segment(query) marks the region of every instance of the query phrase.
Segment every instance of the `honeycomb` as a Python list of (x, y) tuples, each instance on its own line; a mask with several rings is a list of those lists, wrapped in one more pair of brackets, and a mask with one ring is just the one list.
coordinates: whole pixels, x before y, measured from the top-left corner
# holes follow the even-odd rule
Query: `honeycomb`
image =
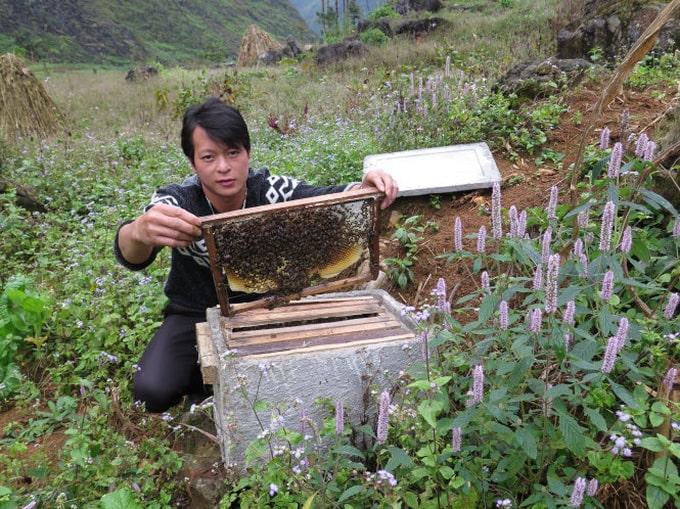
[(322, 280), (335, 278), (353, 270), (368, 247), (373, 228), (371, 200), (364, 199), (318, 206), (284, 208), (268, 213), (232, 217), (227, 220), (206, 222), (203, 225), (205, 235), (211, 237), (215, 247), (211, 262), (232, 291), (274, 295), (287, 295), (294, 294)]

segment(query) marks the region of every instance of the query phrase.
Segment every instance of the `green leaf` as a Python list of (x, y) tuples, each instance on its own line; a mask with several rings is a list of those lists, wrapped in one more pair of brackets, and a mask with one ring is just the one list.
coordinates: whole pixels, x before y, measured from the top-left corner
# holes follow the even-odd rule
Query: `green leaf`
[(620, 385), (612, 381), (610, 384), (612, 389), (617, 396), (625, 403), (625, 405), (633, 409), (638, 409), (639, 407), (638, 403), (632, 395), (627, 389)]
[(101, 497), (102, 509), (142, 509), (142, 507), (135, 499), (134, 495), (130, 489), (125, 487), (122, 487), (111, 493), (105, 495)]
[(515, 431), (515, 438), (520, 446), (530, 459), (536, 459), (537, 455), (537, 444), (535, 439), (532, 433), (528, 430), (524, 428), (520, 428)]
[(590, 421), (599, 431), (606, 432), (608, 428), (606, 421), (599, 412), (595, 409), (583, 406), (583, 411), (588, 417)]
[(395, 472), (399, 467), (403, 467), (407, 469), (412, 469), (414, 465), (412, 461), (407, 452), (400, 448), (394, 447), (389, 447), (388, 451), (390, 455), (390, 458), (385, 466), (385, 469), (390, 472)]
[(566, 447), (574, 453), (578, 457), (582, 457), (585, 452), (585, 444), (584, 437), (586, 429), (580, 426), (576, 420), (568, 414), (560, 413), (559, 418), (559, 428), (564, 438)]
[(339, 497), (338, 502), (342, 502), (352, 497), (365, 492), (366, 488), (361, 485), (354, 485), (349, 488)]
[(348, 456), (355, 456), (359, 458), (364, 458), (364, 454), (357, 448), (350, 445), (341, 445), (332, 449), (333, 452), (338, 454)]
[(654, 486), (648, 484), (646, 490), (646, 500), (648, 509), (662, 509), (668, 501), (670, 499), (670, 495), (658, 487)]

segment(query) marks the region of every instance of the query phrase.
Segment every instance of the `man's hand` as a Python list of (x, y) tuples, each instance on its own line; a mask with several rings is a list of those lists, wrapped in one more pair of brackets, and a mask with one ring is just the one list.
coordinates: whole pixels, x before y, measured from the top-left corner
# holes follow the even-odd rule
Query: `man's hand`
[(393, 203), (397, 196), (398, 192), (398, 185), (391, 175), (379, 169), (371, 169), (364, 175), (361, 187), (374, 187), (385, 194), (385, 196), (381, 203), (381, 209), (384, 209)]
[(164, 204), (157, 204), (134, 221), (122, 227), (119, 233), (119, 245), (123, 256), (129, 263), (142, 263), (148, 259), (153, 248), (158, 246), (179, 247), (186, 247), (201, 237), (201, 220), (196, 216), (181, 208)]

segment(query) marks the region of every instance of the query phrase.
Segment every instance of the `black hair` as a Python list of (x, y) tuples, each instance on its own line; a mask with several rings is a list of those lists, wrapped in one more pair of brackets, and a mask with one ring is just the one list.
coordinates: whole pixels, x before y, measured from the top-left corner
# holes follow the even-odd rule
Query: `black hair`
[(243, 148), (250, 153), (250, 137), (246, 122), (238, 110), (215, 97), (210, 97), (201, 103), (190, 107), (184, 114), (181, 135), (181, 143), (182, 149), (187, 158), (193, 163), (194, 155), (193, 135), (195, 128), (199, 126), (204, 129), (209, 137), (214, 141), (235, 148)]

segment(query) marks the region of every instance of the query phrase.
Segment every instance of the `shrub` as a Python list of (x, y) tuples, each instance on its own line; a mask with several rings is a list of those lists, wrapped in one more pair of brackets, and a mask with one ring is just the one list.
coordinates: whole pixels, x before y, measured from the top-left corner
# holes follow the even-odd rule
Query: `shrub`
[(370, 45), (379, 46), (389, 40), (389, 38), (384, 32), (377, 28), (371, 28), (366, 30), (360, 34), (360, 40), (365, 44)]
[[(494, 187), (490, 228), (467, 235), (478, 242), (474, 253), (462, 249), (463, 225), (455, 227), (453, 252), (442, 255), (447, 262), (463, 264), (479, 281), (479, 290), (452, 302), (443, 278), (432, 292), (433, 301), (419, 309), (411, 309), (422, 341), (423, 361), (399, 377), (392, 392), (381, 394), (377, 425), (348, 430), (339, 408), (323, 424), (305, 434), (285, 427), (268, 430), (250, 449), (250, 472), (224, 497), (222, 508), (238, 502), (241, 507), (287, 507), (313, 503), (325, 507), (533, 507), (601, 507), (609, 497), (621, 497), (621, 480), (644, 484), (643, 496), (633, 492), (622, 496), (646, 498), (638, 503), (657, 509), (676, 497), (680, 484), (677, 469), (680, 408), (667, 397), (676, 377), (680, 354), (678, 328), (680, 217), (669, 203), (643, 187), (654, 169), (649, 161), (653, 146), (640, 157), (599, 155), (610, 161), (607, 176), (594, 177), (580, 187), (580, 203), (558, 204), (558, 188), (552, 188), (548, 207), (519, 211), (513, 206), (503, 210), (500, 185)], [(369, 437), (367, 448), (351, 438)], [(262, 456), (265, 451), (277, 451), (269, 460)]]

